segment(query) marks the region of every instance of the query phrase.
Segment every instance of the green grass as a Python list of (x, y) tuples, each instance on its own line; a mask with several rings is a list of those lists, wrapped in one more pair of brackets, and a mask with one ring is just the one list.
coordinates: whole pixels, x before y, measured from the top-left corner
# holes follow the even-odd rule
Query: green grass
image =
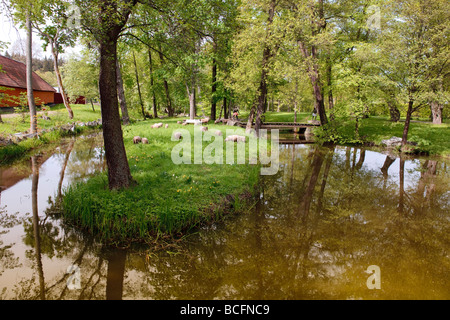
[[(185, 128), (193, 134), (194, 126), (183, 126), (175, 124), (178, 119), (169, 119), (160, 122), (168, 123), (170, 128), (151, 129), (150, 125), (158, 121), (142, 121), (123, 127), (125, 144), (131, 172), (138, 185), (126, 190), (109, 192), (106, 173), (100, 174), (85, 182), (73, 185), (64, 192), (62, 207), (66, 219), (96, 235), (104, 241), (115, 242), (145, 241), (158, 236), (174, 236), (183, 234), (203, 223), (219, 219), (227, 213), (239, 211), (245, 207), (254, 192), (259, 176), (259, 166), (246, 164), (242, 165), (218, 164), (187, 164), (175, 165), (171, 158), (172, 149), (180, 142), (171, 141), (172, 131)], [(150, 139), (148, 145), (132, 144), (132, 138), (137, 135)], [(225, 134), (228, 127), (217, 125), (208, 125), (210, 131), (221, 130)], [(211, 143), (203, 142), (203, 149)]]
[[(355, 120), (349, 119), (338, 119), (336, 127), (338, 134), (337, 143), (346, 144), (365, 142), (371, 142), (377, 145), (381, 145), (382, 140), (388, 139), (392, 137), (402, 137), (404, 126), (404, 119), (396, 123), (391, 122), (388, 117), (368, 117), (370, 118), (360, 120), (359, 139), (355, 138)], [(412, 121), (410, 127), (408, 137), (408, 141), (415, 142), (418, 144), (417, 151), (432, 155), (445, 156), (450, 156), (450, 124), (446, 123), (439, 125), (434, 125), (429, 122), (418, 122)]]
[[(373, 143), (380, 147), (382, 140), (388, 139), (394, 136), (398, 137), (402, 137), (404, 125), (404, 117), (400, 122), (396, 123), (391, 122), (389, 117), (377, 116), (373, 116), (359, 121), (359, 137), (355, 137), (355, 120), (350, 118), (339, 118), (334, 125), (334, 136), (330, 139), (337, 144), (350, 145), (368, 143)], [(414, 118), (411, 123), (408, 138), (409, 141), (418, 143), (417, 152), (441, 156), (450, 156), (450, 120), (446, 119), (442, 125), (434, 125), (426, 119), (422, 118)], [(294, 122), (294, 112), (267, 112), (265, 115), (265, 122)], [(297, 122), (306, 122), (311, 119), (311, 114), (307, 112), (299, 112), (297, 116)], [(319, 135), (319, 140), (329, 140), (331, 137), (320, 137), (322, 134), (320, 129), (315, 132)], [(248, 117), (248, 112), (241, 112), (240, 118), (244, 118)]]
[[(101, 118), (100, 110), (100, 106), (95, 106), (95, 113), (92, 109), (91, 105), (70, 105), (74, 113), (74, 119), (69, 119), (68, 113), (63, 104), (60, 104), (53, 107), (45, 107), (51, 120), (46, 120), (42, 119), (41, 110), (38, 110), (38, 129), (49, 129), (56, 126), (60, 126), (65, 124), (79, 121), (84, 122), (92, 121)], [(29, 113), (26, 113), (24, 121), (21, 114), (16, 114), (13, 118), (6, 115), (3, 116), (3, 123), (0, 123), (0, 135), (7, 136), (7, 135), (27, 131), (30, 127), (30, 118)]]
[[(84, 122), (93, 121), (101, 118), (100, 109), (97, 105), (95, 113), (92, 109), (90, 105), (71, 105), (74, 115), (74, 119), (69, 119), (68, 114), (63, 104), (47, 109), (52, 112), (49, 114), (50, 120), (43, 120), (41, 116), (38, 117), (38, 130), (47, 130), (64, 125), (70, 122)], [(6, 164), (26, 155), (33, 150), (51, 142), (57, 142), (66, 135), (66, 133), (56, 130), (39, 135), (39, 139), (30, 139), (24, 140), (15, 144), (0, 147), (0, 164)], [(15, 133), (20, 133), (28, 131), (30, 126), (30, 116), (26, 113), (24, 121), (21, 115), (15, 115), (12, 117), (3, 117), (3, 123), (0, 123), (0, 138), (4, 139), (8, 139)], [(78, 127), (76, 132), (80, 133), (89, 130), (85, 127)]]

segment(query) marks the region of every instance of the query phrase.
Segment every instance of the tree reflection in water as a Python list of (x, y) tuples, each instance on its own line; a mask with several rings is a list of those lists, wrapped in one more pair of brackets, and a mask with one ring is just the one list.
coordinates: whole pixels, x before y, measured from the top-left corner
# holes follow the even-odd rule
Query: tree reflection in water
[[(173, 297), (199, 299), (340, 299), (363, 298), (368, 299), (449, 298), (447, 271), (449, 267), (447, 247), (449, 242), (448, 202), (448, 174), (443, 161), (386, 157), (368, 150), (290, 146), (281, 151), (281, 173), (264, 179), (259, 202), (254, 211), (228, 220), (226, 224), (196, 235), (181, 254), (174, 256), (159, 255), (149, 260), (147, 279), (155, 291), (153, 298), (164, 299)], [(381, 290), (369, 290), (366, 285), (367, 267), (374, 264), (380, 266), (383, 275)], [(388, 169), (396, 161), (400, 164), (389, 179)], [(422, 174), (416, 179), (418, 169)]]
[[(38, 275), (45, 283), (25, 279), (16, 284), (16, 296), (31, 299), (111, 299), (134, 298), (165, 299), (401, 299), (448, 299), (450, 286), (446, 273), (450, 268), (447, 249), (449, 242), (449, 211), (448, 174), (445, 160), (411, 158), (388, 156), (367, 150), (340, 147), (320, 148), (313, 145), (280, 146), (280, 170), (278, 175), (263, 177), (256, 206), (245, 213), (229, 217), (222, 223), (208, 227), (188, 237), (186, 241), (175, 250), (163, 252), (151, 252), (148, 248), (112, 249), (97, 243), (81, 231), (61, 223), (56, 212), (49, 209), (43, 219), (33, 218), (26, 230), (25, 243), (34, 248), (36, 255), (27, 257), (29, 262), (34, 261), (33, 268), (43, 270), (55, 260), (64, 266), (59, 272)], [(63, 176), (83, 178), (81, 171), (101, 166), (98, 162), (94, 165), (88, 153), (99, 155), (90, 148), (78, 149), (76, 143), (72, 150), (69, 144), (62, 156), (60, 175), (55, 184), (57, 196)], [(71, 264), (79, 265), (81, 272), (81, 290), (69, 290), (66, 285), (68, 277), (64, 270)], [(369, 275), (365, 272), (369, 265), (378, 265), (381, 270), (381, 290), (369, 290), (365, 284)], [(0, 271), (20, 265), (9, 252), (9, 262), (0, 261)], [(0, 251), (7, 252), (12, 248), (0, 247)]]

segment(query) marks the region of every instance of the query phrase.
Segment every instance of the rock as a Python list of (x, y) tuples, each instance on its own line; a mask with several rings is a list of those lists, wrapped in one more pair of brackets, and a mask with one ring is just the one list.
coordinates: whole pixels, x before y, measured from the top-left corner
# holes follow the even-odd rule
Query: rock
[(170, 127), (169, 126), (167, 123), (165, 126), (166, 129)]
[(189, 119), (184, 122), (187, 124), (201, 125), (202, 124), (200, 120), (195, 120), (197, 119), (191, 120)]
[(173, 139), (177, 141), (181, 139), (182, 135), (183, 134), (179, 132), (175, 132), (173, 135)]
[(13, 145), (14, 143), (14, 141), (13, 140), (8, 138), (4, 138), (0, 137), (0, 146), (4, 146)]
[(149, 140), (146, 138), (142, 138), (142, 144), (149, 144)]
[(230, 135), (232, 136), (228, 136), (225, 140), (225, 141), (240, 142), (244, 142), (246, 141), (246, 137), (244, 136), (234, 135)]
[(138, 143), (142, 142), (142, 138), (138, 136), (135, 136), (133, 139), (133, 143), (136, 144), (140, 144)]
[(203, 126), (199, 129), (202, 129), (200, 130), (204, 132), (208, 131), (208, 127), (203, 127)]
[(217, 130), (213, 133), (217, 136), (222, 136), (222, 131), (218, 130)]
[(238, 122), (236, 122), (238, 121), (228, 120), (226, 124), (229, 126), (237, 126)]
[(157, 128), (155, 129), (163, 127), (163, 123), (159, 123), (152, 125), (151, 128)]
[(177, 121), (177, 124), (182, 124), (182, 121)]
[(400, 146), (402, 143), (402, 138), (396, 137), (391, 137), (390, 139), (386, 140), (382, 140), (382, 144), (387, 146), (388, 147), (393, 147)]

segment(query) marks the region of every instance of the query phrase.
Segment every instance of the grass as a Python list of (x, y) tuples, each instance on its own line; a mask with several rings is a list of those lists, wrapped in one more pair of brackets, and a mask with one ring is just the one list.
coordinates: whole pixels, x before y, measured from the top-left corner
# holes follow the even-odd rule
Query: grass
[[(360, 125), (359, 132), (360, 138), (355, 137), (355, 120), (349, 119), (338, 119), (335, 127), (337, 132), (337, 143), (342, 144), (348, 144), (365, 142), (369, 142), (379, 146), (383, 140), (393, 137), (402, 137), (404, 125), (404, 120), (394, 123), (390, 121), (388, 117), (373, 117), (375, 116), (360, 120)], [(446, 156), (450, 156), (450, 123), (444, 123), (441, 125), (434, 125), (429, 122), (420, 122), (412, 121), (410, 127), (408, 137), (408, 141), (417, 143), (416, 151), (431, 155)]]
[[(103, 241), (121, 243), (136, 241), (148, 241), (160, 236), (176, 237), (184, 234), (202, 224), (220, 219), (228, 213), (242, 210), (251, 199), (259, 177), (259, 166), (246, 164), (242, 165), (218, 164), (174, 164), (171, 158), (172, 149), (180, 142), (171, 141), (173, 130), (186, 129), (193, 135), (194, 126), (183, 126), (176, 124), (177, 118), (160, 121), (169, 124), (169, 128), (151, 129), (150, 126), (157, 121), (142, 121), (123, 127), (125, 145), (132, 176), (139, 183), (130, 189), (118, 191), (109, 191), (106, 173), (99, 174), (85, 182), (73, 185), (65, 190), (62, 205), (64, 216), (67, 220), (96, 235)], [(137, 135), (148, 138), (149, 145), (133, 144), (132, 138)], [(221, 130), (225, 135), (227, 127), (220, 125), (208, 125), (210, 131)], [(211, 143), (203, 142), (203, 149)]]
[[(84, 122), (93, 121), (101, 118), (99, 106), (94, 112), (90, 105), (71, 105), (74, 115), (74, 119), (69, 119), (68, 114), (63, 104), (48, 108), (50, 120), (43, 120), (40, 114), (37, 120), (38, 127), (38, 131), (44, 130), (49, 130), (73, 122)], [(34, 149), (39, 148), (46, 144), (53, 142), (57, 142), (68, 133), (58, 130), (54, 130), (40, 135), (38, 139), (27, 139), (14, 144), (7, 145), (0, 148), (0, 164), (7, 164), (21, 157), (25, 156)], [(29, 130), (30, 122), (30, 118), (29, 114), (24, 115), (24, 120), (20, 114), (3, 116), (3, 123), (0, 123), (0, 138), (3, 140), (8, 139), (16, 133), (21, 133)], [(88, 127), (77, 127), (77, 133), (84, 132)]]
[[(402, 137), (404, 125), (404, 118), (396, 123), (391, 122), (389, 117), (377, 116), (373, 116), (359, 121), (359, 137), (355, 137), (355, 120), (350, 118), (338, 118), (334, 125), (335, 131), (334, 136), (330, 137), (325, 135), (320, 129), (316, 131), (319, 140), (331, 141), (337, 144), (347, 145), (364, 144), (374, 144), (380, 146), (382, 141), (390, 138), (394, 136), (398, 137)], [(434, 125), (426, 119), (414, 118), (411, 123), (408, 137), (408, 141), (417, 143), (416, 152), (446, 157), (450, 156), (450, 120), (446, 119), (442, 125)], [(265, 122), (294, 122), (294, 112), (265, 112)], [(299, 112), (297, 115), (297, 122), (306, 122), (311, 119), (311, 114), (307, 112)], [(241, 112), (239, 117), (244, 119), (248, 116), (248, 112)]]

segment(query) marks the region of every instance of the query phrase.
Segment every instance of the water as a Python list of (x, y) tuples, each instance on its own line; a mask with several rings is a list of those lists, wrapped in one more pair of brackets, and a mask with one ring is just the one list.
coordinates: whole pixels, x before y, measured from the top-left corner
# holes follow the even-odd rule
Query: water
[[(145, 247), (121, 249), (106, 247), (97, 243), (78, 230), (65, 225), (50, 208), (60, 189), (103, 168), (101, 143), (98, 138), (66, 142), (53, 154), (44, 155), (2, 170), (2, 182), (0, 226), (0, 297), (4, 299), (312, 299), (450, 299), (449, 280), (449, 186), (448, 160), (429, 158), (397, 158), (373, 151), (347, 147), (319, 148), (311, 144), (280, 145), (280, 170), (277, 175), (264, 177), (258, 203), (245, 213), (228, 217), (224, 222), (199, 231), (177, 244), (161, 244), (161, 250), (155, 251)], [(379, 266), (380, 276), (373, 282), (367, 270), (369, 266)], [(379, 284), (381, 289), (369, 289), (368, 283)]]

